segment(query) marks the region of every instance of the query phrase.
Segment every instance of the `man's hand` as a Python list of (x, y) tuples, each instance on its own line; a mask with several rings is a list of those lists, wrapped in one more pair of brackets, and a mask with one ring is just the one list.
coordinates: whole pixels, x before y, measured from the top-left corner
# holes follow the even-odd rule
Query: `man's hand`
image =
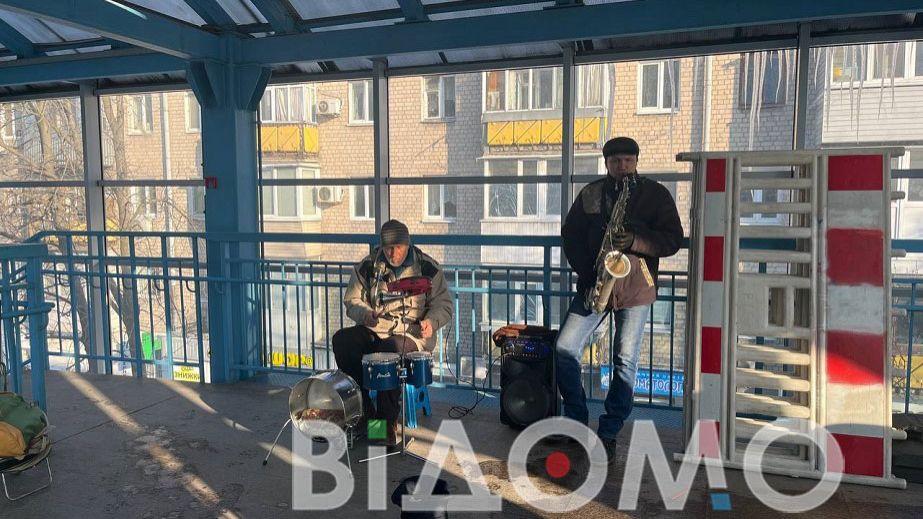
[(434, 330), (432, 324), (429, 320), (424, 320), (420, 322), (421, 330), (421, 335), (424, 340), (433, 336)]
[(631, 232), (623, 232), (621, 233), (616, 233), (613, 238), (613, 246), (617, 249), (622, 251), (626, 251), (630, 248), (634, 241), (634, 234)]
[(366, 327), (373, 328), (377, 326), (379, 322), (379, 319), (376, 313), (370, 311), (366, 316), (364, 323), (363, 323)]

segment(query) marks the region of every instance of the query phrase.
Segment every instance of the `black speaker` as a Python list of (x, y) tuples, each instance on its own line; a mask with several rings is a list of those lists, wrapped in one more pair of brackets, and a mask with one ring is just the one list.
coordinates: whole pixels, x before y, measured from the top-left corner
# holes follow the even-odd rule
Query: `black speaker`
[(514, 428), (524, 428), (533, 423), (555, 414), (556, 404), (556, 389), (554, 369), (554, 344), (555, 332), (541, 336), (529, 336), (523, 335), (501, 339), (497, 345), (501, 348), (500, 413), (500, 422)]

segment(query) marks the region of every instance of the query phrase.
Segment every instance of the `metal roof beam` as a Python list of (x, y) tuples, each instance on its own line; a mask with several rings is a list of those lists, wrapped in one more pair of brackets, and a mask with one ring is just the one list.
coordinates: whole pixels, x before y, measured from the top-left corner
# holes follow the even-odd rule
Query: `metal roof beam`
[(236, 24), (227, 11), (226, 12), (216, 0), (184, 0), (208, 25), (221, 26), (231, 26)]
[(405, 20), (409, 22), (416, 22), (427, 21), (428, 17), (424, 11), (424, 7), (421, 0), (398, 0), (398, 2), (404, 15)]
[(154, 52), (126, 49), (126, 50), (72, 55), (43, 57), (0, 63), (0, 86), (24, 85), (51, 82), (87, 80), (91, 79), (138, 75), (152, 75), (184, 72), (187, 64), (184, 60), (171, 56)]
[(296, 15), (287, 0), (250, 0), (254, 5), (263, 15), (277, 34), (297, 32)]
[(782, 0), (767, 2), (708, 0), (693, 3), (686, 0), (635, 0), (626, 2), (582, 6), (566, 9), (543, 10), (434, 21), (423, 24), (402, 24), (318, 33), (274, 36), (241, 41), (240, 59), (245, 63), (278, 64), (357, 57), (388, 56), (405, 53), (544, 42), (647, 35), (827, 19), (917, 12), (920, 0), (882, 0), (872, 3), (861, 2)]
[(42, 0), (0, 0), (0, 7), (23, 14), (49, 20), (142, 47), (185, 59), (196, 58), (220, 59), (220, 37), (192, 25), (146, 10), (119, 3), (117, 0)]
[(0, 42), (18, 57), (23, 58), (33, 57), (36, 53), (34, 43), (13, 27), (0, 18)]

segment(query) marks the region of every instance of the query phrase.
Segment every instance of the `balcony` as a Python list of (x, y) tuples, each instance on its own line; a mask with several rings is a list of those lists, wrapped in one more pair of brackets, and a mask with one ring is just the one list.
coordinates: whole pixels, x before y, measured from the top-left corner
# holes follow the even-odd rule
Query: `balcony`
[(309, 155), (316, 155), (319, 151), (319, 132), (316, 125), (307, 123), (262, 123), (260, 129), (261, 151), (265, 153), (271, 153)]
[[(504, 121), (486, 122), (486, 140), (487, 146), (519, 146), (560, 145), (562, 141), (562, 120), (554, 119)], [(605, 135), (606, 117), (577, 117), (574, 122), (575, 144), (600, 144)]]

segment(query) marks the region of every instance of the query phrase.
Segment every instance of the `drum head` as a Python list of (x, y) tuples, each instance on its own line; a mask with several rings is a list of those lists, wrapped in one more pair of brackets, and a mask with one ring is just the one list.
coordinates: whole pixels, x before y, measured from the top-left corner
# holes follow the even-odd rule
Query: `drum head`
[(364, 355), (362, 358), (362, 364), (378, 364), (398, 362), (400, 358), (400, 354), (389, 352), (378, 352)]

